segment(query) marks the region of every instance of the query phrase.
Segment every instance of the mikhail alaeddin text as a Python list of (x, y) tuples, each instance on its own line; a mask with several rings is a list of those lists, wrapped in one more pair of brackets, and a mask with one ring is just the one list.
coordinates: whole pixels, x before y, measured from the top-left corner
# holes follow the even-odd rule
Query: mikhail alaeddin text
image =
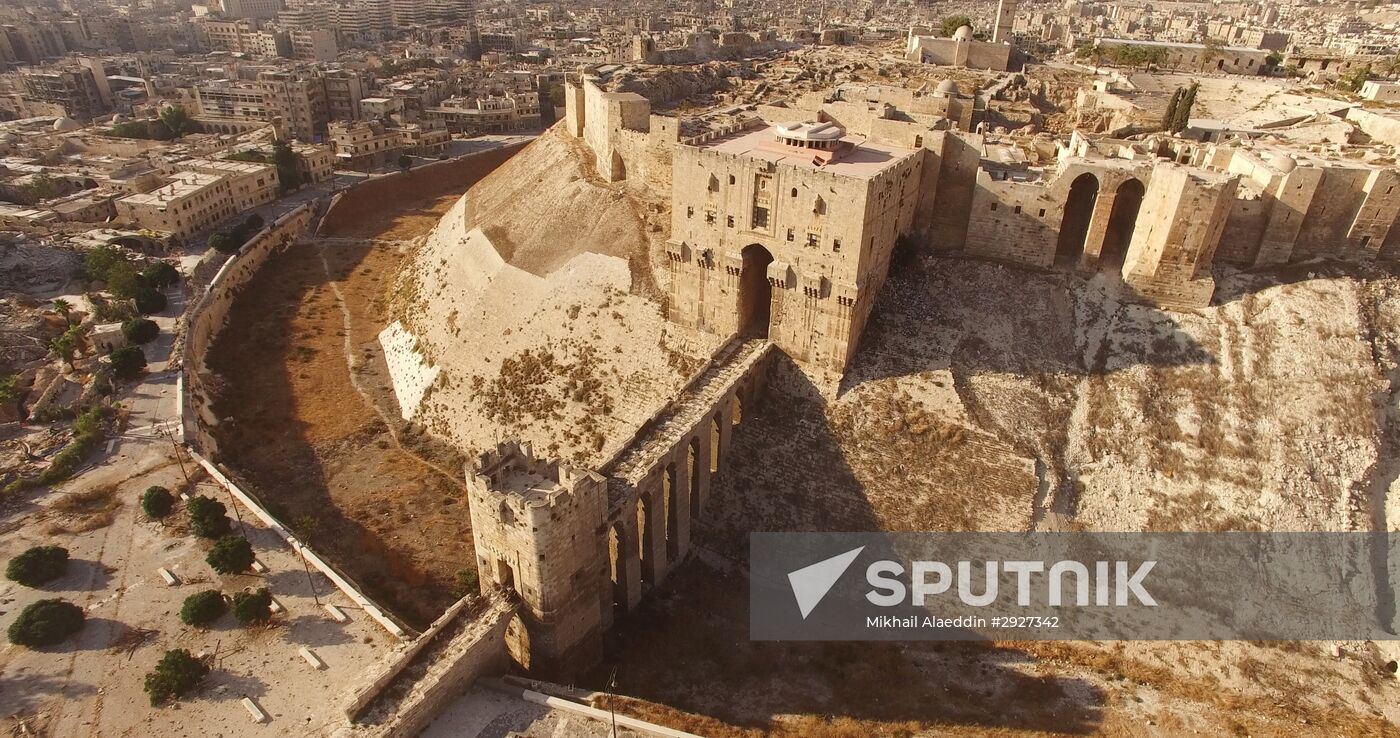
[(988, 620), (982, 617), (966, 616), (961, 616), (953, 618), (946, 618), (930, 615), (918, 615), (902, 616), (881, 615), (866, 617), (866, 627), (879, 629), (902, 628), (988, 628)]

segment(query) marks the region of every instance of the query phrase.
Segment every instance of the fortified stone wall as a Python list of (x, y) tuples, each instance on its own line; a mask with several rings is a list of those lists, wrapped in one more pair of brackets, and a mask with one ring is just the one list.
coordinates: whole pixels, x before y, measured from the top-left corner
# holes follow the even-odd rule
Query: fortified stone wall
[(369, 178), (340, 193), (333, 205), (329, 207), (319, 226), (318, 235), (332, 236), (346, 229), (360, 224), (367, 215), (388, 212), (387, 205), (409, 202), (436, 194), (459, 193), (471, 184), (487, 175), (529, 143), (523, 142), (477, 152), (453, 159), (435, 162), (417, 167), (407, 172), (398, 172)]
[(216, 460), (218, 456), (217, 444), (209, 428), (219, 422), (212, 409), (212, 394), (209, 389), (212, 373), (205, 364), (208, 349), (227, 322), (229, 312), (237, 295), (273, 253), (287, 248), (306, 231), (313, 217), (313, 205), (305, 204), (283, 215), (250, 239), (215, 275), (205, 293), (187, 315), (181, 361), (183, 386), (182, 401), (184, 409), (182, 430), (185, 440)]
[(1228, 217), (1238, 178), (1216, 173), (1209, 174), (1174, 164), (1163, 164), (1156, 167), (1144, 198), (1139, 228), (1135, 230), (1122, 272), (1126, 283), (1148, 302), (1167, 308), (1195, 307), (1208, 304), (1215, 288), (1210, 268)]
[(754, 264), (751, 247), (760, 247), (771, 260), (765, 267), (771, 296), (766, 332), (782, 349), (806, 365), (840, 374), (854, 353), (862, 329), (884, 279), (897, 236), (912, 230), (925, 159), (921, 150), (893, 150), (899, 161), (870, 177), (840, 175), (821, 168), (775, 163), (751, 156), (692, 146), (676, 147), (671, 236), (668, 246), (671, 320), (683, 326), (727, 337), (743, 330), (746, 310), (742, 303), (746, 252)]
[(553, 674), (575, 663), (591, 663), (601, 656), (597, 635), (610, 623), (611, 599), (606, 583), (608, 553), (603, 533), (608, 504), (606, 479), (594, 472), (535, 457), (529, 444), (510, 441), (481, 456), (468, 480), (473, 537), (483, 593), (502, 589), (519, 593), (528, 639), (514, 648), (516, 654), (528, 654), (527, 668)]
[(594, 156), (596, 170), (603, 179), (613, 182), (628, 180), (635, 182), (640, 188), (653, 190), (664, 196), (669, 193), (671, 178), (671, 152), (680, 135), (679, 121), (673, 117), (651, 114), (649, 101), (638, 93), (606, 91), (596, 77), (585, 76), (565, 81), (566, 118), (564, 127), (570, 134), (582, 139)]

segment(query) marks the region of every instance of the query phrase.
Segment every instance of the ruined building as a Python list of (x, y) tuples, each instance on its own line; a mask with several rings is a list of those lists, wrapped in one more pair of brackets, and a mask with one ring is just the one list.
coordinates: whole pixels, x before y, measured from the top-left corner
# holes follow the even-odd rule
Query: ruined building
[(669, 201), (671, 222), (663, 253), (653, 254), (665, 294), (665, 316), (681, 337), (721, 349), (616, 454), (591, 471), (536, 457), (529, 446), (508, 441), (482, 457), (469, 475), (476, 550), (483, 588), (503, 587), (519, 593), (525, 627), (520, 646), (533, 667), (584, 668), (600, 652), (602, 633), (687, 555), (692, 521), (704, 517), (710, 481), (726, 457), (731, 431), (761, 392), (771, 358), (782, 351), (824, 391), (835, 391), (851, 362), (898, 249), (960, 254), (1038, 268), (1119, 274), (1123, 297), (1171, 309), (1205, 306), (1212, 300), (1216, 260), (1252, 267), (1324, 256), (1354, 259), (1389, 258), (1400, 250), (1400, 182), (1394, 167), (1158, 136), (1136, 141), (1074, 137), (1058, 145), (1053, 165), (1010, 167), (993, 154), (1000, 143), (969, 131), (973, 107), (952, 82), (920, 91), (854, 84), (774, 105), (753, 105), (707, 122), (654, 114), (644, 96), (610, 91), (602, 76), (567, 80), (564, 128), (605, 179)]

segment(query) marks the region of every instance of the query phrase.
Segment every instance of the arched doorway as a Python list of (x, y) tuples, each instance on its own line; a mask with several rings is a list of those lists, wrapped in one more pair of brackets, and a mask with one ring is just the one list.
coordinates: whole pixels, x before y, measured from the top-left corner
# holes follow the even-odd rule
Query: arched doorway
[(613, 150), (611, 160), (611, 181), (618, 181), (625, 180), (627, 176), (625, 162), (618, 151)]
[(1078, 264), (1083, 251), (1099, 188), (1098, 180), (1093, 174), (1085, 172), (1072, 182), (1066, 202), (1058, 238), (1054, 264), (1059, 267), (1072, 267)]
[(773, 260), (771, 253), (761, 245), (751, 244), (743, 249), (738, 311), (739, 315), (739, 331), (741, 335), (760, 338), (768, 338), (771, 313), (772, 288), (767, 277), (767, 267)]
[(1099, 269), (1106, 271), (1119, 271), (1123, 267), (1145, 192), (1145, 187), (1138, 179), (1132, 178), (1125, 181), (1118, 187), (1107, 226), (1099, 261)]

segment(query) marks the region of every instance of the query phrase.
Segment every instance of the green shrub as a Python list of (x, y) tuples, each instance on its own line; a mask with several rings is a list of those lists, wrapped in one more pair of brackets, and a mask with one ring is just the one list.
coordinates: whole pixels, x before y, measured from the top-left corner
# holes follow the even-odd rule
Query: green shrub
[(146, 283), (157, 288), (164, 288), (175, 284), (178, 280), (180, 275), (176, 267), (166, 261), (155, 261), (141, 271), (141, 275)]
[(231, 526), (226, 513), (227, 508), (220, 502), (204, 496), (195, 496), (188, 501), (186, 508), (192, 531), (197, 535), (204, 538), (217, 539), (224, 537), (230, 532)]
[(228, 611), (228, 603), (220, 591), (216, 590), (206, 590), (191, 595), (184, 600), (180, 613), (180, 620), (187, 625), (195, 627), (204, 627), (216, 620)]
[(131, 380), (139, 377), (146, 367), (147, 361), (143, 350), (137, 346), (124, 346), (113, 351), (110, 355), (113, 374), (119, 379), (126, 380)]
[(156, 338), (159, 333), (159, 327), (154, 321), (144, 318), (134, 318), (124, 322), (122, 326), (122, 332), (127, 341), (133, 344), (144, 344)]
[(149, 697), (152, 706), (158, 706), (169, 700), (177, 700), (193, 690), (210, 671), (209, 666), (184, 649), (174, 649), (166, 652), (153, 671), (145, 676), (144, 688)]
[(238, 241), (235, 241), (233, 237), (226, 233), (215, 233), (208, 238), (207, 245), (221, 253), (230, 254), (235, 252), (241, 247), (242, 243)]
[(67, 572), (69, 554), (66, 549), (58, 546), (41, 546), (30, 548), (9, 561), (6, 570), (6, 575), (8, 579), (30, 587), (36, 587), (60, 577)]
[(101, 245), (89, 249), (84, 256), (84, 270), (89, 278), (106, 282), (111, 270), (115, 265), (126, 262), (126, 258), (121, 250), (114, 246), (108, 245)]
[(237, 536), (225, 536), (217, 541), (205, 559), (215, 571), (222, 574), (238, 574), (248, 571), (251, 567), (255, 557), (250, 543), (245, 538)]
[(154, 519), (164, 518), (172, 512), (174, 501), (174, 497), (168, 489), (160, 486), (151, 486), (143, 494), (141, 500), (142, 509), (149, 518)]
[(132, 295), (137, 309), (142, 314), (152, 314), (159, 313), (165, 309), (168, 303), (166, 296), (161, 292), (153, 287), (143, 286)]
[(82, 629), (85, 618), (82, 608), (61, 599), (45, 599), (34, 603), (25, 608), (8, 629), (8, 637), (11, 643), (31, 647), (39, 647), (53, 645), (61, 642)]
[(233, 597), (232, 608), (236, 619), (243, 625), (249, 625), (265, 623), (272, 617), (271, 606), (272, 599), (268, 588), (261, 588), (253, 592), (236, 592)]

